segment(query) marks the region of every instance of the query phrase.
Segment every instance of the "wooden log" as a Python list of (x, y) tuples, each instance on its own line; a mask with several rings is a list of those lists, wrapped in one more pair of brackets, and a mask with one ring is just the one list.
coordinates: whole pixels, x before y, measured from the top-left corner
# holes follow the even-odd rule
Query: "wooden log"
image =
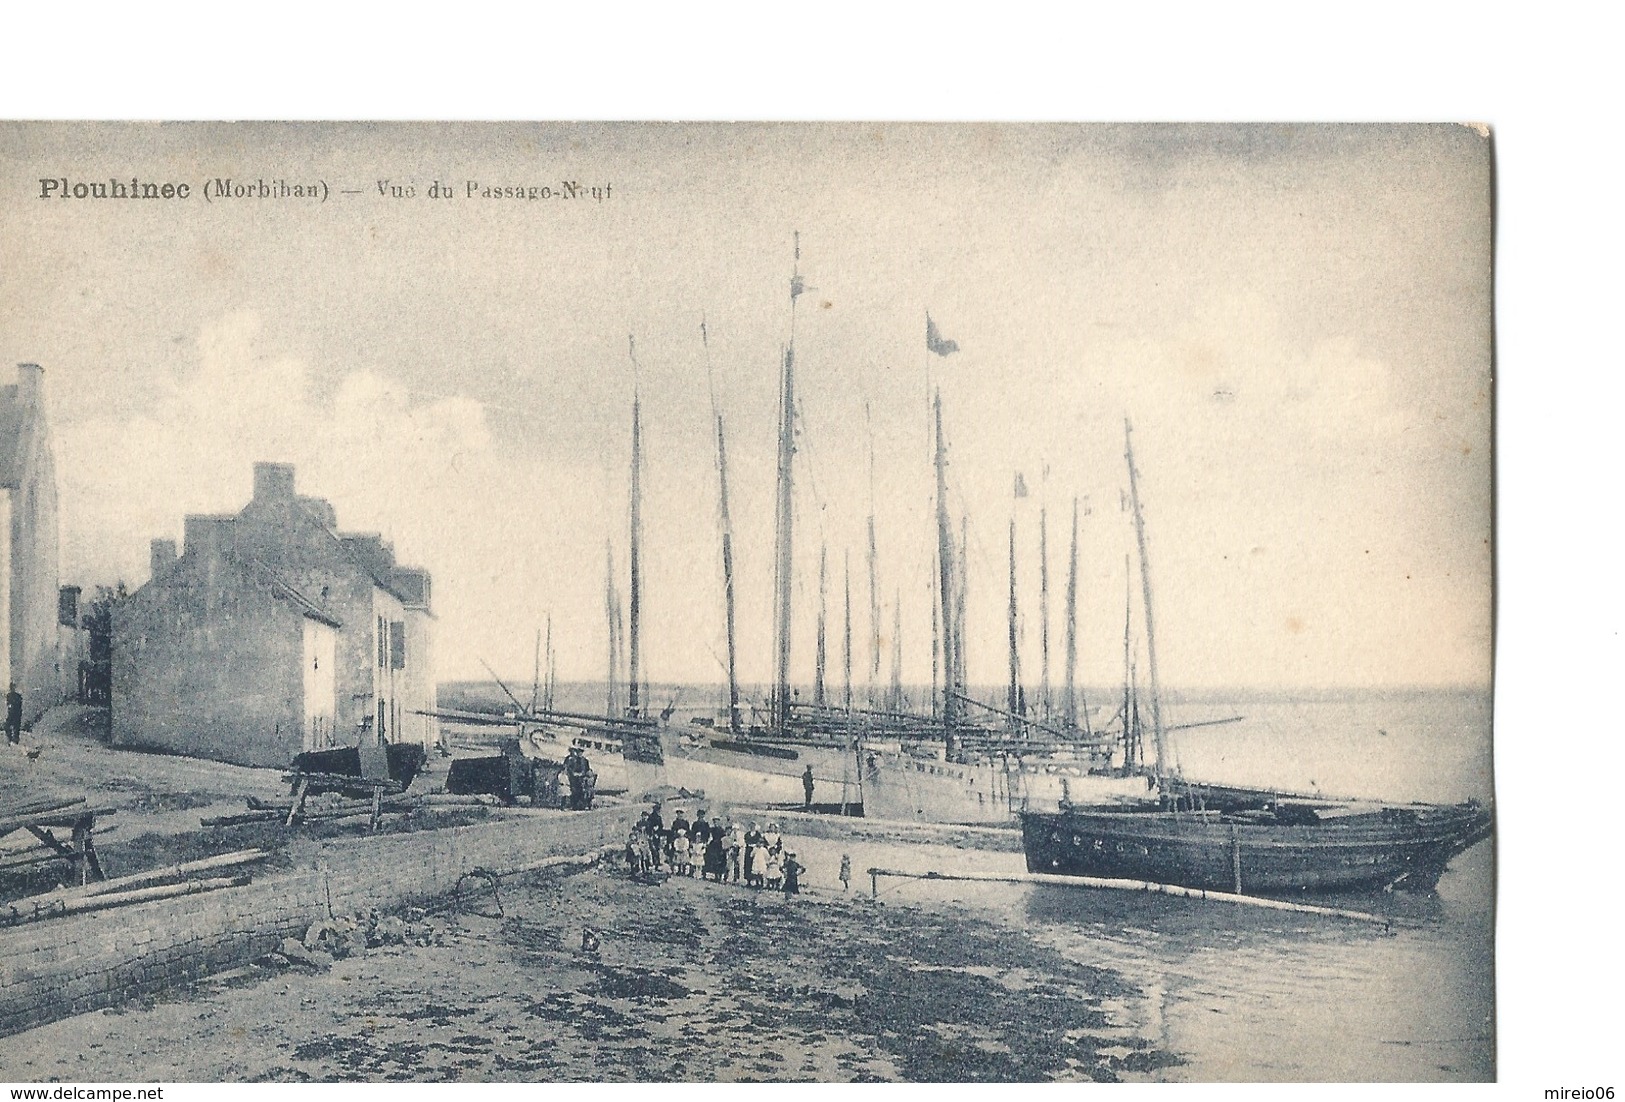
[(200, 824), (205, 827), (215, 827), (241, 825), (259, 822), (270, 822), (279, 820), (283, 818), (282, 812), (276, 810), (266, 809), (216, 817), (200, 818)]
[(0, 836), (25, 828), (53, 826), (70, 827), (81, 818), (115, 814), (118, 808), (108, 806), (82, 807), (84, 801), (80, 800), (55, 808), (23, 814), (8, 815), (0, 818)]
[(436, 792), (425, 794), (416, 798), (417, 804), (429, 808), (459, 808), (492, 806), (471, 795), (460, 795)]
[(187, 881), (106, 894), (67, 898), (60, 896), (22, 900), (0, 907), (0, 921), (12, 925), (67, 915), (175, 897), (249, 884), (250, 876), (237, 876)]
[[(306, 808), (314, 806), (318, 810), (366, 808), (371, 806), (371, 797), (364, 798), (307, 799)], [(294, 805), (292, 798), (268, 799), (247, 796), (245, 802), (249, 811), (275, 812), (284, 816)], [(422, 797), (398, 794), (384, 797), (384, 806), (413, 804)]]
[[(370, 826), (373, 822), (373, 814), (370, 808), (358, 811), (310, 818), (301, 821), (331, 825), (343, 826), (355, 823), (366, 823)], [(382, 815), (399, 814), (404, 813), (401, 809), (384, 809)]]
[(872, 892), (877, 892), (878, 878), (884, 876), (913, 879), (1042, 884), (1046, 885), (1103, 890), (1118, 890), (1162, 894), (1207, 901), (1229, 902), (1269, 909), (1333, 917), (1388, 926), (1403, 924), (1401, 919), (1364, 912), (1306, 904), (1236, 893), (1212, 891), (1147, 881), (1037, 873), (1012, 874), (950, 873), (931, 872), (923, 873), (871, 867)]
[(87, 803), (87, 798), (83, 796), (69, 798), (59, 797), (38, 798), (13, 805), (5, 810), (5, 817), (25, 816), (41, 812), (55, 811)]
[(9, 858), (0, 863), (0, 873), (8, 872), (13, 870), (68, 859), (53, 851), (38, 853), (27, 853), (14, 859)]
[(598, 850), (583, 854), (547, 857), (527, 863), (506, 871), (503, 875), (516, 875), (558, 867), (566, 867), (578, 865), (591, 865), (601, 860), (607, 855), (618, 851), (624, 847), (611, 845)]
[(300, 775), (296, 781), (292, 801), (284, 825), (287, 827), (291, 827), (296, 817), (303, 811), (311, 782), (307, 777)]
[(248, 849), (183, 863), (146, 870), (73, 888), (65, 889), (32, 898), (36, 900), (51, 898), (77, 898), (114, 893), (128, 889), (168, 881), (181, 881), (196, 878), (197, 874), (254, 863), (268, 859), (272, 854), (258, 849)]
[(403, 792), (403, 787), (397, 780), (381, 778), (365, 778), (358, 775), (319, 773), (299, 773), (291, 772), (285, 775), (285, 779), (291, 783), (308, 785), (311, 795), (326, 791), (370, 789), (374, 787), (381, 787), (390, 792)]
[(63, 901), (62, 913), (71, 914), (193, 894), (250, 884), (251, 876), (238, 876), (188, 880), (175, 884), (168, 884)]

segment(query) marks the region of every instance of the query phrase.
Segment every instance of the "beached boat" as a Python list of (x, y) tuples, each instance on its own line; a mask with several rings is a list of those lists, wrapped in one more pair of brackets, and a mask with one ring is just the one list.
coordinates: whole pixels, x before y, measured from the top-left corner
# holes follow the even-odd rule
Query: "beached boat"
[(1240, 893), (1267, 893), (1433, 887), (1449, 861), (1492, 833), (1492, 812), (1476, 801), (1450, 806), (1313, 802), (1284, 798), (1257, 808), (1239, 809), (1106, 811), (1072, 808), (1053, 813), (1025, 812), (1021, 816), (1026, 863), (1030, 872), (1148, 881)]
[(1169, 767), (1168, 732), (1161, 718), (1146, 541), (1129, 425), (1125, 422), (1126, 456), (1140, 565), (1155, 750), (1155, 794), (1134, 808), (1110, 809), (1064, 805), (1054, 812), (1027, 810), (1020, 813), (1026, 862), (1030, 872), (1154, 882), (1239, 893), (1268, 893), (1433, 887), (1451, 859), (1493, 833), (1493, 811), (1476, 801), (1453, 805), (1405, 804), (1332, 800), (1187, 782)]

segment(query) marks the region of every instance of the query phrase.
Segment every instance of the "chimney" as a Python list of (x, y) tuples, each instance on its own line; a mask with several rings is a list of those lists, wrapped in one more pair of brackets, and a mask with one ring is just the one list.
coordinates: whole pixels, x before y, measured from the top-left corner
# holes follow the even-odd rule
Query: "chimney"
[(40, 365), (32, 363), (19, 363), (17, 370), (17, 391), (20, 404), (23, 408), (39, 408), (43, 404), (44, 370)]
[(291, 501), (294, 497), (294, 467), (290, 464), (267, 462), (256, 462), (253, 469), (254, 475), (253, 497), (255, 501)]
[(430, 575), (427, 570), (411, 567), (398, 567), (389, 575), (392, 585), (402, 597), (406, 605), (427, 610), (430, 605)]
[(153, 539), (151, 543), (150, 562), (152, 579), (157, 580), (177, 559), (177, 546), (175, 541), (171, 539)]
[(185, 519), (184, 540), (184, 553), (191, 556), (195, 551), (204, 559), (214, 559), (226, 551), (231, 538), (233, 517), (214, 515), (187, 515)]

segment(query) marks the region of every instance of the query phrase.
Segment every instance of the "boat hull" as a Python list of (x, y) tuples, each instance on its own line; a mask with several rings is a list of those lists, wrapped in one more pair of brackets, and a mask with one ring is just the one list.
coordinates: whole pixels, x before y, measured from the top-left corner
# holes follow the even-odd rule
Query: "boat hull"
[(864, 804), (866, 817), (954, 824), (1009, 824), (1022, 810), (1057, 808), (1063, 801), (1091, 806), (1121, 804), (1144, 799), (1147, 789), (1144, 777), (1095, 774), (1077, 771), (1055, 772), (1004, 761), (963, 764), (893, 752), (868, 754), (864, 779)]
[(704, 793), (708, 799), (721, 802), (764, 805), (783, 804), (800, 806), (806, 801), (802, 775), (810, 764), (814, 774), (814, 800), (821, 804), (861, 805), (862, 793), (856, 778), (855, 755), (838, 747), (765, 744), (754, 746), (731, 740), (693, 740), (671, 730), (662, 734), (660, 763), (625, 759), (630, 792), (635, 794), (666, 786)]
[(1270, 823), (1239, 821), (1212, 813), (1163, 812), (1115, 813), (1070, 810), (1054, 813), (1024, 813), (1021, 817), (1028, 871), (1032, 872), (1158, 882), (1210, 890), (1255, 893), (1328, 892), (1380, 889), (1392, 886), (1431, 888), (1452, 858), (1491, 834), (1492, 812), (1475, 802), (1446, 807), (1389, 807), (1308, 823)]

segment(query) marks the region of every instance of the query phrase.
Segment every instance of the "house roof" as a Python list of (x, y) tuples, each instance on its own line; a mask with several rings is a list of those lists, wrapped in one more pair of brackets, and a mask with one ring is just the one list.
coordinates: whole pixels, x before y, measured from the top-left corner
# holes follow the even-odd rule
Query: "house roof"
[(245, 572), (255, 576), (267, 584), (275, 596), (292, 604), (304, 616), (337, 629), (342, 627), (342, 623), (318, 604), (282, 578), (262, 560), (251, 558), (245, 562)]

